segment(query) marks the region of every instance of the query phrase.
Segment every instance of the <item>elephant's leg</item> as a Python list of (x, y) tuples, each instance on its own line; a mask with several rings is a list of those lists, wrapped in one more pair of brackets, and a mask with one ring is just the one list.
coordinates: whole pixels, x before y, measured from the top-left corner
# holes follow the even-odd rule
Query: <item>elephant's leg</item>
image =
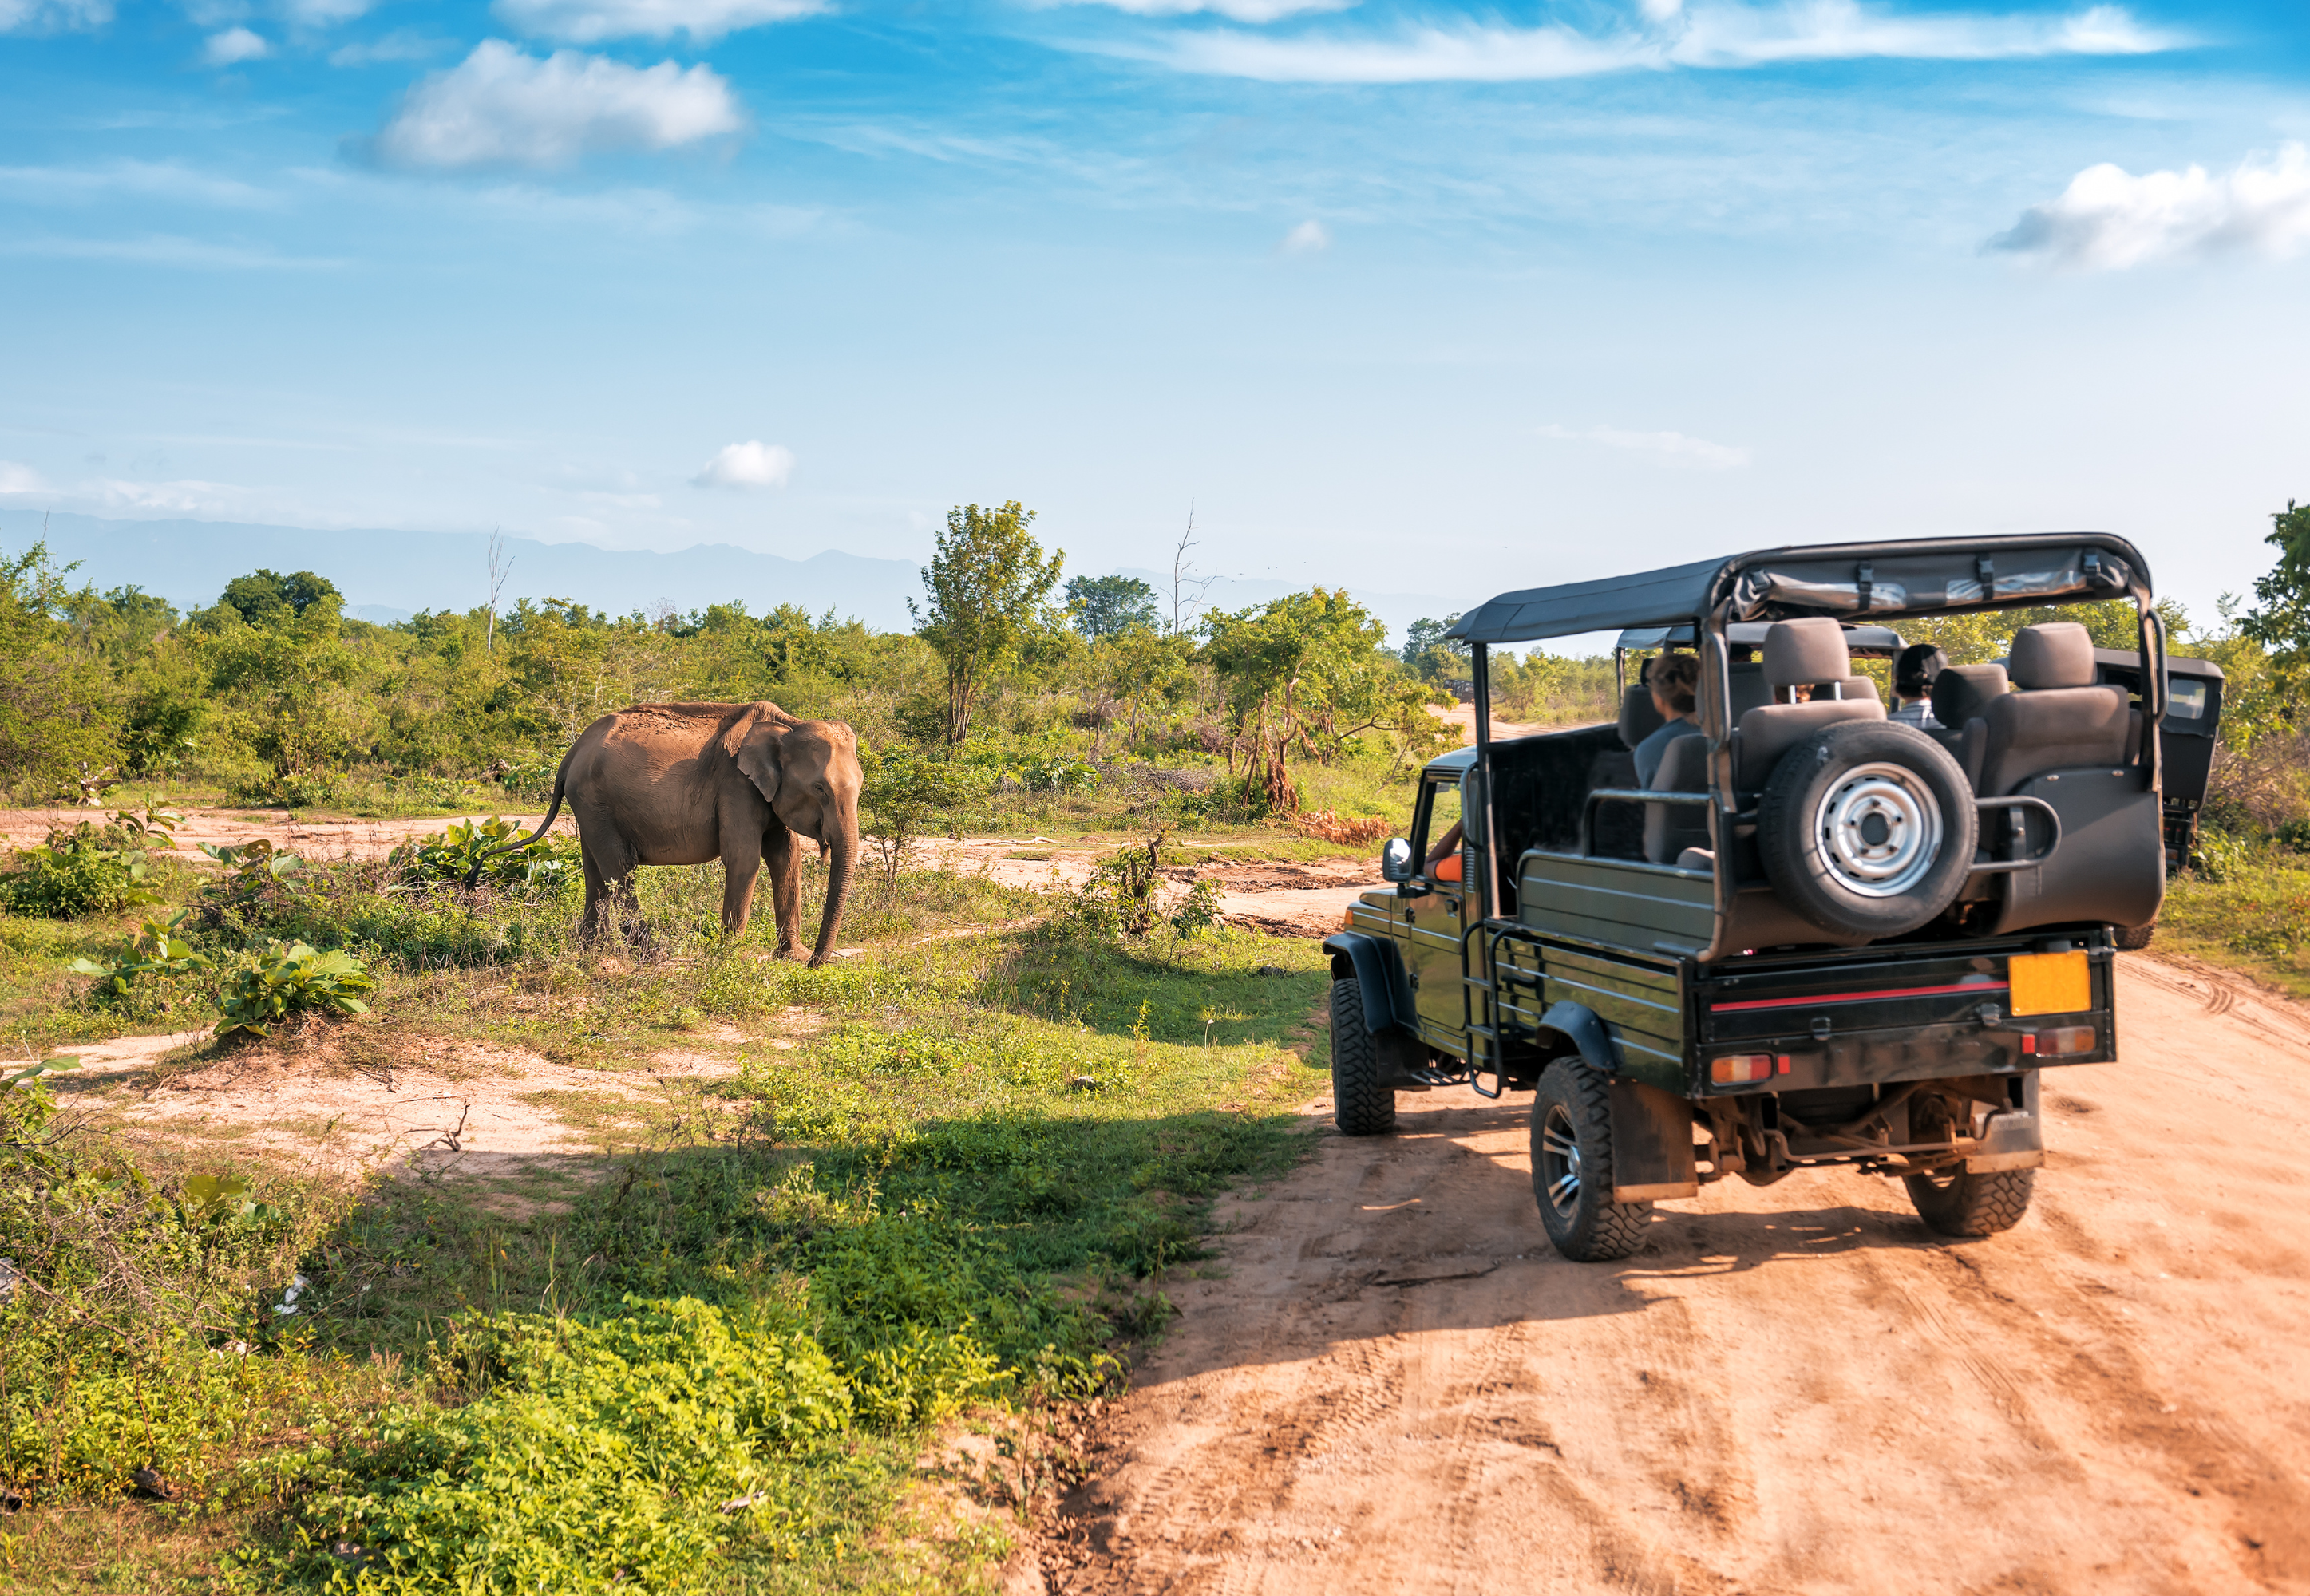
[(734, 937), (743, 932), (750, 917), (753, 890), (764, 859), (760, 838), (726, 832), (722, 856), (726, 876), (720, 926), (725, 937)]
[(586, 846), (581, 835), (581, 863), (585, 882), (585, 898), (578, 926), (578, 935), (581, 945), (591, 946), (598, 941), (606, 925), (605, 900), (610, 893), (609, 884), (591, 847)]
[(800, 938), (800, 872), (802, 850), (795, 832), (775, 820), (764, 837), (764, 849), (770, 870), (774, 912), (778, 935), (776, 957), (782, 958), (799, 958), (805, 956)]

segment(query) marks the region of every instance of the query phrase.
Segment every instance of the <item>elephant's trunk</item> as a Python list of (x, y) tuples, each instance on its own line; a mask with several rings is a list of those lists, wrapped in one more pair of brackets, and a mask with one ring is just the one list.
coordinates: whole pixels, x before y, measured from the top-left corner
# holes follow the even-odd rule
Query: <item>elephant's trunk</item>
[(811, 967), (821, 967), (832, 953), (849, 891), (860, 845), (855, 820), (847, 821), (829, 846), (831, 858), (819, 937), (809, 962)]

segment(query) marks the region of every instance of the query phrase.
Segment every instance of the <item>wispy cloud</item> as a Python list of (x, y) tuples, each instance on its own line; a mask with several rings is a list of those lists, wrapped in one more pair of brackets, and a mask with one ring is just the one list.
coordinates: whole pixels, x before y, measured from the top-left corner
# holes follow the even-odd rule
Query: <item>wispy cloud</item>
[(793, 452), (782, 446), (749, 441), (731, 444), (719, 450), (691, 481), (698, 487), (746, 490), (785, 486), (795, 464)]
[(426, 36), (411, 30), (395, 30), (372, 39), (349, 43), (331, 52), (327, 58), (333, 65), (346, 67), (427, 60), (447, 54), (457, 46), (456, 40)]
[(1307, 13), (1341, 11), (1354, 7), (1359, 0), (1044, 0), (1049, 4), (1097, 4), (1142, 16), (1166, 16), (1214, 14), (1242, 23), (1262, 24)]
[(265, 57), (271, 53), (271, 48), (264, 38), (247, 27), (234, 26), (212, 35), (205, 40), (202, 53), (203, 63), (213, 66), (225, 66)]
[(175, 203), (232, 208), (260, 208), (278, 204), (279, 196), (239, 180), (214, 177), (174, 163), (121, 160), (88, 167), (0, 167), (0, 193), (22, 202), (54, 204), (87, 204), (124, 194)]
[(565, 167), (586, 153), (623, 149), (662, 151), (740, 131), (744, 123), (728, 82), (702, 64), (685, 69), (669, 61), (644, 69), (573, 51), (560, 51), (544, 59), (532, 57), (503, 40), (485, 40), (458, 66), (420, 82), (370, 146), (378, 160), (391, 166), (443, 169), (489, 166)]
[(1387, 82), (1548, 80), (1637, 70), (1741, 68), (1778, 64), (1871, 58), (1985, 60), (2066, 55), (2126, 55), (2155, 52), (2182, 43), (2178, 36), (2149, 29), (2120, 7), (2101, 5), (2067, 15), (1896, 14), (1851, 0), (1801, 0), (1785, 5), (1713, 4), (1689, 8), (1661, 6), (1616, 30), (1589, 32), (1555, 22), (1531, 27), (1422, 24), (1386, 35), (1307, 32), (1279, 37), (1221, 28), (1187, 31), (1152, 44), (1101, 47), (1148, 56), (1189, 71), (1280, 82)]
[(1721, 444), (1672, 431), (1637, 431), (1600, 425), (1576, 429), (1549, 423), (1534, 429), (1540, 437), (1557, 440), (1589, 443), (1618, 450), (1646, 455), (1663, 463), (1680, 466), (1720, 470), (1743, 468), (1750, 463), (1750, 451), (1744, 447)]
[(1314, 253), (1327, 249), (1333, 241), (1331, 232), (1318, 221), (1311, 218), (1292, 228), (1278, 244), (1279, 252), (1289, 255)]
[(2037, 257), (2058, 266), (2084, 270), (2121, 269), (2160, 260), (2245, 253), (2284, 258), (2310, 243), (2310, 149), (2288, 143), (2271, 160), (2249, 156), (2229, 173), (2216, 178), (2199, 165), (2133, 176), (2113, 163), (2097, 164), (2078, 173), (2056, 200), (2025, 211), (2013, 228), (1988, 240), (1993, 250)]
[(110, 0), (0, 0), (0, 32), (54, 32), (98, 28), (110, 22), (115, 11)]
[(137, 239), (110, 239), (57, 238), (9, 239), (0, 242), (0, 254), (221, 270), (306, 270), (339, 268), (347, 264), (342, 259), (284, 256), (269, 249), (164, 235), (152, 235)]
[(39, 474), (30, 467), (17, 462), (0, 460), (0, 497), (39, 495), (49, 491)]
[(826, 9), (825, 0), (499, 0), (492, 9), (499, 17), (520, 33), (565, 43), (591, 44), (621, 38), (665, 39), (682, 32), (693, 42), (710, 42), (732, 32), (817, 14)]

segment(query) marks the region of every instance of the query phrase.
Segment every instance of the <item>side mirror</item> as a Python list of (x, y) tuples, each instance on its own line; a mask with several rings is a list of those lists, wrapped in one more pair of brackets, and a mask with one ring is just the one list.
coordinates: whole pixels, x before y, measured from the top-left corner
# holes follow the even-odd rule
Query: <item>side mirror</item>
[(1399, 884), (1411, 880), (1414, 873), (1414, 856), (1408, 840), (1398, 837), (1388, 840), (1384, 846), (1381, 861), (1381, 874), (1385, 881)]

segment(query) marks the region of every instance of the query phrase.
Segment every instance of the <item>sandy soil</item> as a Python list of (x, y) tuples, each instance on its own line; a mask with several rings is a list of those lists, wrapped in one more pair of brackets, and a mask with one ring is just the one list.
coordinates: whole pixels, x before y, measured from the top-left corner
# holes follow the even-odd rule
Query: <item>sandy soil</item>
[[(1210, 865), (1174, 871), (1174, 898), (1197, 877), (1214, 877), (1223, 884), (1220, 912), (1231, 920), (1288, 934), (1321, 934), (1337, 927), (1358, 889), (1377, 884), (1376, 847), (1371, 861), (1342, 860), (1298, 864)], [(257, 837), (311, 858), (380, 857), (406, 842), (432, 835), (456, 822), (453, 818), (390, 821), (293, 821), (265, 811), (196, 810), (175, 831), (181, 857), (205, 863), (197, 845), (239, 846)], [(973, 837), (928, 840), (913, 850), (912, 861), (987, 876), (1006, 885), (1034, 889), (1079, 887), (1106, 850), (1075, 847), (1040, 837), (1030, 838)], [(102, 817), (100, 811), (58, 809), (0, 811), (0, 851), (38, 844), (55, 827)], [(542, 814), (507, 816), (526, 834), (543, 819)], [(575, 821), (566, 809), (555, 824), (556, 834), (576, 835)], [(1179, 846), (1218, 850), (1230, 844), (1189, 841)]]
[(1183, 1316), (1094, 1441), (1094, 1472), (1040, 1556), (1039, 1587), (1064, 1592), (1838, 1592), (1902, 1590), (2058, 1593), (2310, 1591), (2310, 1195), (2294, 1148), (2310, 1064), (2310, 1015), (2204, 971), (2129, 955), (2121, 972), (2122, 1063), (2047, 1071), (2050, 1158), (2031, 1215), (2005, 1236), (1953, 1245), (1922, 1229), (1897, 1184), (1854, 1175), (1797, 1176), (1766, 1190), (1731, 1181), (1658, 1209), (1646, 1250), (1622, 1265), (1576, 1266), (1550, 1251), (1533, 1212), (1524, 1108), (1459, 1091), (1406, 1097), (1398, 1135), (1326, 1140), (1314, 1160), (1270, 1192), (1227, 1205), (1223, 1271), (1170, 1287)]

